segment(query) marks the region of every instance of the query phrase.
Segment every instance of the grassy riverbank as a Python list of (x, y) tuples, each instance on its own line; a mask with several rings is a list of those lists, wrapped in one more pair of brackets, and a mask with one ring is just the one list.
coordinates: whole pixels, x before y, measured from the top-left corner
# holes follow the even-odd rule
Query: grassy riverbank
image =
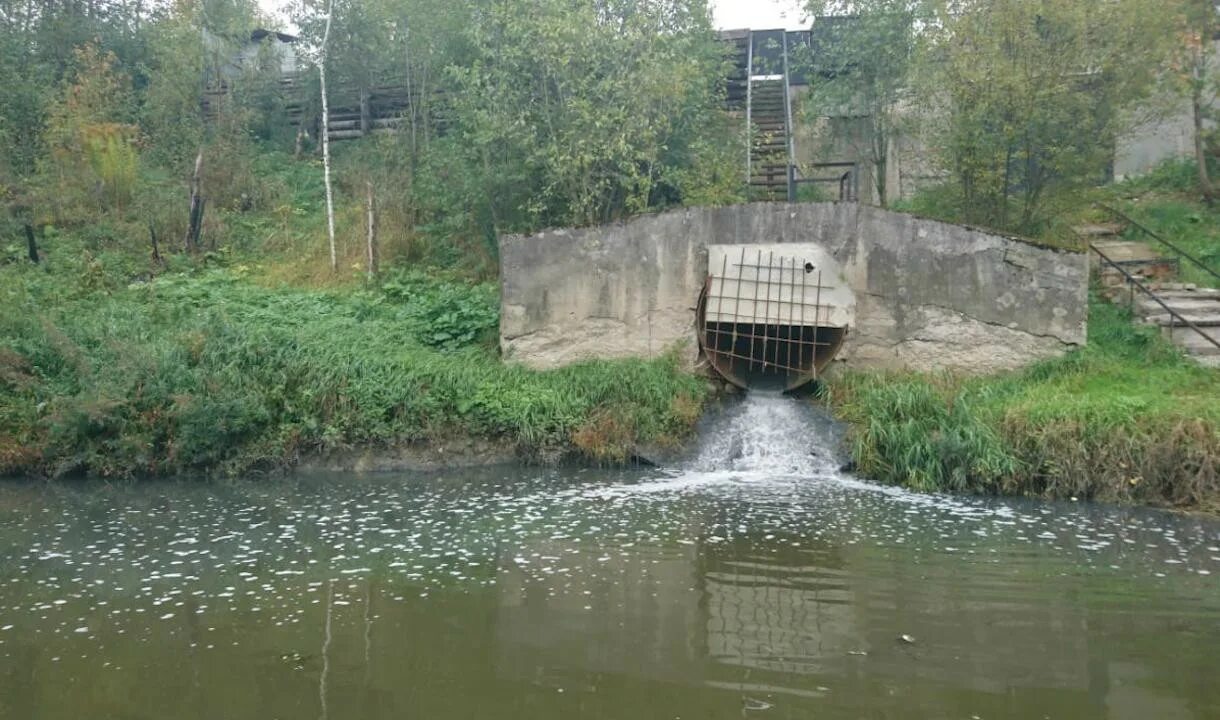
[(852, 424), (851, 448), (859, 473), (879, 480), (920, 490), (1009, 494), (1088, 499), (1220, 510), (1220, 373), (1200, 367), (1183, 358), (1150, 329), (1134, 327), (1118, 307), (1093, 302), (1088, 347), (1062, 358), (1043, 362), (1020, 372), (987, 378), (869, 373), (848, 374), (830, 383), (827, 396), (840, 417)]
[(469, 435), (514, 444), (525, 459), (573, 452), (598, 462), (624, 460), (637, 442), (666, 442), (687, 433), (700, 413), (706, 383), (679, 371), (672, 359), (589, 363), (553, 372), (535, 372), (502, 364), (492, 346), (498, 319), (495, 287), (419, 274), (397, 274), (375, 288), (326, 291), (281, 287), (272, 290), (244, 279), (242, 268), (189, 270), (119, 287), (103, 273), (100, 287), (86, 289), (42, 268), (21, 264), (0, 268), (5, 310), (0, 325), (0, 473), (52, 476), (80, 473), (109, 477), (158, 476), (201, 471), (236, 472), (290, 467), (301, 454), (358, 446), (393, 446)]
[[(1187, 360), (1153, 328), (1135, 326), (1124, 310), (1096, 298), (1090, 304), (1089, 346), (1059, 359), (1042, 362), (1021, 372), (973, 379), (943, 375), (852, 373), (835, 379), (826, 395), (839, 416), (852, 425), (851, 448), (859, 472), (876, 479), (920, 490), (1012, 494), (1139, 503), (1220, 511), (1220, 371), (1203, 368)], [(1112, 204), (1215, 267), (1220, 261), (1220, 214), (1192, 196), (1194, 169), (1190, 163), (1171, 163), (1142, 179), (1099, 190), (1081, 199), (1050, 232), (1057, 233), (1074, 223), (1107, 219), (1090, 204), (1097, 200)], [(1183, 265), (1185, 280), (1205, 284), (1210, 278)], [(934, 197), (914, 204), (925, 213), (936, 204)], [(1146, 239), (1132, 229), (1129, 239)]]

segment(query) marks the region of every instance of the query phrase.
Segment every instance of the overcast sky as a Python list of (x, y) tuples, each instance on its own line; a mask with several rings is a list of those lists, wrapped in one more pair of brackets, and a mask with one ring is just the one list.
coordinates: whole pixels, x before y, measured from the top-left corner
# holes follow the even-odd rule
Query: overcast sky
[[(790, 29), (799, 29), (807, 27), (799, 10), (800, 3), (795, 0), (709, 0), (713, 3), (716, 26), (721, 29), (736, 29), (740, 28), (767, 29), (782, 27)], [(279, 8), (287, 4), (287, 0), (259, 0), (259, 4), (266, 11), (274, 15), (278, 13)]]

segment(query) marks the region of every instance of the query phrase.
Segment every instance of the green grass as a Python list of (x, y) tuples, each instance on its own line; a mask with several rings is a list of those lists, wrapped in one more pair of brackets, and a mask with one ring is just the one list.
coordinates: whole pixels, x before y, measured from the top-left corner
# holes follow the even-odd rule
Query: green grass
[[(1202, 262), (1208, 268), (1220, 274), (1220, 208), (1203, 204), (1198, 188), (1195, 162), (1187, 160), (1168, 161), (1146, 175), (1105, 188), (1078, 199), (1078, 208), (1066, 216), (1071, 225), (1083, 220), (1110, 221), (1115, 220), (1106, 213), (1088, 205), (1095, 201), (1100, 201), (1119, 210), (1140, 224)], [(1220, 287), (1220, 280), (1182, 257), (1180, 281), (1205, 287)], [(1141, 242), (1169, 257), (1177, 257), (1177, 253), (1136, 227), (1132, 226), (1124, 229), (1124, 239)]]
[(57, 476), (79, 472), (108, 477), (156, 476), (201, 471), (237, 472), (290, 466), (301, 453), (359, 445), (393, 445), (461, 435), (498, 439), (517, 445), (526, 457), (556, 450), (578, 452), (600, 461), (625, 460), (634, 443), (678, 437), (690, 430), (701, 408), (705, 384), (680, 371), (673, 360), (594, 362), (545, 373), (503, 364), (489, 344), (498, 321), (494, 288), (414, 274), (399, 276), (381, 289), (327, 292), (263, 287), (242, 279), (240, 269), (173, 273), (151, 282), (90, 290), (25, 264), (0, 268), (6, 312), (0, 320), (0, 473)]
[(1182, 357), (1151, 329), (1133, 326), (1121, 309), (1100, 301), (1092, 302), (1088, 346), (1057, 359), (1042, 362), (1022, 371), (984, 378), (966, 378), (943, 375), (853, 373), (833, 380), (825, 393), (840, 416), (852, 424), (852, 450), (859, 471), (873, 478), (923, 491), (961, 491), (1095, 499), (1217, 509), (1220, 500), (1220, 372), (1201, 368)]

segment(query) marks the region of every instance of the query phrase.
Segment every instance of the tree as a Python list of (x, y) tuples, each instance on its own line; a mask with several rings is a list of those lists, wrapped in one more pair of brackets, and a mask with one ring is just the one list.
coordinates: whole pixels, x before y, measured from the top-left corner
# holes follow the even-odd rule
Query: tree
[(333, 0), (328, 0), (325, 28), (320, 47), (318, 64), (321, 100), (321, 137), (323, 156), (325, 194), (327, 215), (327, 224), (331, 269), (332, 273), (337, 272), (338, 265), (336, 247), (333, 196), (331, 173), (328, 106), (326, 80), (326, 57), (333, 11)]
[[(469, 181), (485, 219), (498, 228), (517, 229), (556, 224), (589, 224), (679, 201), (693, 193), (715, 196), (719, 190), (739, 186), (739, 170), (725, 171), (722, 150), (737, 147), (728, 140), (727, 127), (719, 125), (725, 51), (715, 39), (703, 0), (662, 0), (658, 2), (542, 0), (525, 5), (504, 0), (488, 0), (465, 29), (470, 61), (449, 69), (455, 142), (449, 147), (476, 176)], [(686, 169), (703, 165), (702, 188)]]
[(38, 183), (43, 191), (43, 202), (50, 207), (56, 222), (72, 222), (87, 216), (89, 210), (122, 210), (131, 198), (136, 184), (138, 157), (135, 148), (137, 129), (131, 121), (136, 113), (130, 76), (118, 69), (116, 55), (87, 43), (74, 52), (75, 72), (47, 107), (47, 124), (43, 140), (48, 151), (38, 160)]
[(1036, 233), (1048, 220), (1048, 204), (1058, 195), (1106, 180), (1117, 136), (1134, 122), (1129, 110), (1149, 95), (1165, 63), (1171, 36), (1168, 15), (1158, 0), (1117, 0), (1101, 3), (1083, 3), (1078, 0), (936, 0), (922, 32), (927, 49), (922, 58), (918, 96), (923, 100), (922, 115), (933, 124), (942, 160), (953, 179), (963, 220), (1023, 232)]
[(900, 130), (903, 98), (908, 89), (916, 39), (917, 2), (910, 0), (811, 0), (806, 7), (815, 19), (814, 34), (823, 40), (830, 57), (809, 58), (807, 63), (813, 69), (807, 109), (819, 117), (848, 115), (865, 118), (869, 130), (856, 142), (859, 155), (868, 158), (873, 169), (872, 177), (879, 204), (884, 208), (889, 204), (888, 163), (891, 146)]
[(1193, 148), (1196, 162), (1199, 189), (1206, 202), (1210, 204), (1217, 200), (1218, 193), (1210, 174), (1206, 124), (1213, 119), (1213, 104), (1215, 97), (1215, 82), (1212, 76), (1215, 58), (1215, 39), (1217, 31), (1217, 9), (1213, 0), (1182, 0), (1181, 25), (1182, 46), (1179, 51), (1183, 56), (1177, 64), (1181, 70), (1178, 75), (1190, 99), (1194, 139)]

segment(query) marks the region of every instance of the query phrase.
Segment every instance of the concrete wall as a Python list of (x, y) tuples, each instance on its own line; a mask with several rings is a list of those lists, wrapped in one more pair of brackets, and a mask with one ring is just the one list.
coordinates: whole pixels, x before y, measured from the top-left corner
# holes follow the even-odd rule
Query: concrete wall
[(676, 346), (692, 360), (696, 352), (694, 307), (707, 274), (708, 244), (817, 243), (835, 258), (843, 274), (835, 280), (854, 292), (856, 320), (840, 358), (850, 366), (986, 372), (1017, 367), (1085, 342), (1088, 269), (1085, 254), (1047, 249), (1010, 238), (861, 205), (841, 203), (758, 203), (728, 207), (678, 210), (608, 226), (546, 231), (533, 236), (505, 236), (500, 241), (502, 296), (501, 344), (506, 359), (545, 369), (591, 358), (654, 357)]

